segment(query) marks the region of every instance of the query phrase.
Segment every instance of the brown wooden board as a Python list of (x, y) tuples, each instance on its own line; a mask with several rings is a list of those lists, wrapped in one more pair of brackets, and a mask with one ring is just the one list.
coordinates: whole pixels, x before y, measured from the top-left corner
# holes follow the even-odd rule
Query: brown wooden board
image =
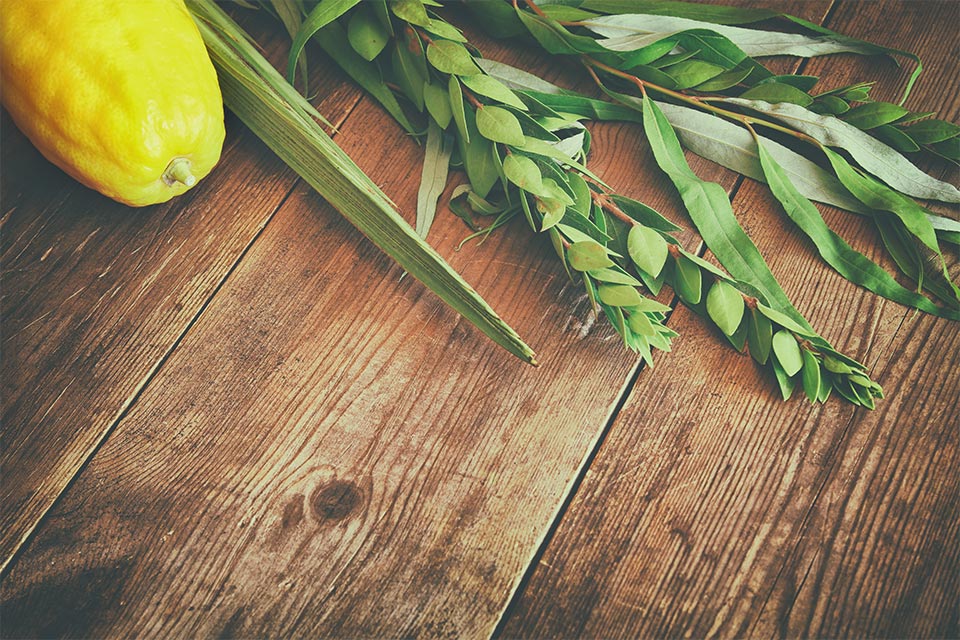
[[(501, 628), (503, 637), (957, 637), (960, 594), (960, 407), (960, 332), (956, 323), (918, 315), (855, 288), (818, 262), (809, 243), (779, 218), (777, 206), (761, 186), (748, 182), (737, 194), (735, 206), (788, 293), (828, 339), (866, 362), (888, 394), (875, 411), (855, 410), (834, 399), (815, 407), (800, 399), (779, 403), (774, 381), (760, 374), (750, 360), (724, 349), (683, 309), (671, 318), (682, 339), (653, 375), (642, 375)], [(836, 30), (920, 53), (927, 70), (907, 106), (936, 109), (941, 117), (956, 122), (960, 108), (957, 97), (958, 69), (943, 41), (952, 37), (958, 10), (952, 3), (843, 3), (827, 24)], [(884, 78), (874, 97), (894, 100), (909, 70), (898, 73), (889, 62), (848, 57), (810, 63), (806, 70), (836, 87), (864, 78)], [(862, 219), (826, 209), (828, 220), (843, 235), (879, 260), (876, 239)], [(956, 184), (957, 169), (940, 166), (941, 176)]]
[[(229, 131), (219, 169), (188, 194), (164, 205), (132, 210), (77, 184), (41, 157), (3, 113), (2, 229), (2, 364), (3, 478), (0, 497), (0, 568), (4, 568), (38, 521), (133, 402), (291, 190), (296, 177), (233, 118), (227, 118)], [(359, 92), (326, 71), (314, 79), (335, 88), (320, 105), (332, 120), (342, 118), (358, 100)]]
[[(169, 630), (254, 634), (273, 630), (385, 634), (431, 629), (483, 635), (491, 629), (607, 421), (636, 364), (605, 324), (591, 325), (586, 297), (566, 277), (544, 239), (532, 238), (520, 223), (484, 244), (453, 251), (468, 231), (451, 216), (437, 222), (430, 239), (541, 352), (542, 368), (523, 367), (483, 340), (367, 243), (311, 193), (299, 189), (276, 216), (55, 512), (2, 586), (6, 625), (27, 635), (95, 634)], [(406, 211), (413, 210), (420, 151), (372, 105), (364, 105), (343, 125), (337, 139)], [(598, 144), (624, 147), (613, 167), (598, 153), (597, 169), (610, 168), (614, 185), (623, 175), (625, 192), (667, 209), (672, 198), (663, 184), (644, 173), (634, 129), (609, 126), (598, 131)], [(100, 598), (105, 589), (128, 609), (107, 612)], [(702, 163), (701, 167), (733, 185), (733, 176)], [(279, 583), (281, 603), (264, 600)], [(515, 62), (531, 59), (523, 49)]]
[[(586, 465), (590, 465), (575, 506), (597, 476), (628, 487), (626, 494), (597, 491), (598, 500), (568, 513), (574, 523), (587, 508), (597, 524), (577, 537), (585, 580), (597, 580), (596, 567), (609, 572), (619, 559), (600, 525), (604, 513), (635, 516), (634, 469), (614, 482), (604, 470), (621, 457), (590, 459), (638, 366), (606, 324), (590, 322), (587, 303), (578, 286), (568, 281), (544, 238), (532, 238), (520, 220), (486, 242), (454, 250), (467, 231), (458, 221), (441, 213), (429, 239), (538, 351), (541, 368), (524, 366), (497, 349), (375, 249), (309, 190), (298, 185), (230, 273), (12, 565), (0, 588), (3, 636), (444, 637), (488, 637)], [(665, 375), (676, 388), (697, 379), (704, 393), (725, 393), (720, 409), (735, 435), (746, 404), (775, 419), (796, 420), (796, 407), (771, 401), (774, 387), (740, 358), (735, 372), (724, 368), (731, 355), (688, 314), (676, 314), (686, 345), (640, 376), (640, 389)], [(414, 210), (420, 150), (366, 100), (342, 124), (337, 140), (407, 213)], [(592, 166), (614, 185), (683, 222), (676, 196), (653, 168), (636, 126), (597, 126)], [(634, 419), (641, 402), (664, 443), (649, 451), (668, 466), (658, 487), (670, 488), (669, 458), (685, 460), (692, 417), (679, 424), (668, 409), (692, 411), (689, 395), (657, 404), (635, 392), (610, 441), (625, 429), (646, 433)], [(781, 473), (781, 457), (814, 463), (781, 432), (756, 430), (757, 448), (780, 446), (767, 471)], [(526, 48), (511, 53), (480, 39), (489, 54), (545, 70), (556, 83), (570, 79), (569, 68), (546, 65)], [(733, 175), (699, 160), (693, 168), (733, 189)], [(798, 3), (784, 9), (819, 21), (827, 4)], [(506, 628), (525, 636), (548, 630), (532, 617), (516, 628), (517, 615)], [(716, 531), (717, 544), (739, 554), (737, 532)], [(681, 493), (664, 507), (682, 514), (698, 495)], [(600, 598), (630, 597), (631, 583), (601, 592)], [(854, 412), (833, 401), (821, 411), (849, 417)], [(243, 160), (268, 170), (268, 154), (254, 153)], [(562, 585), (543, 610), (564, 606)], [(637, 629), (625, 618), (600, 630)], [(810, 566), (804, 549), (796, 544), (796, 566)], [(687, 231), (681, 239), (695, 249), (697, 236)], [(712, 579), (723, 584), (733, 574), (717, 571)], [(716, 431), (703, 432), (704, 443), (716, 442)], [(797, 443), (811, 440), (795, 425)], [(696, 589), (683, 602), (695, 606)], [(664, 635), (680, 635), (678, 624)]]

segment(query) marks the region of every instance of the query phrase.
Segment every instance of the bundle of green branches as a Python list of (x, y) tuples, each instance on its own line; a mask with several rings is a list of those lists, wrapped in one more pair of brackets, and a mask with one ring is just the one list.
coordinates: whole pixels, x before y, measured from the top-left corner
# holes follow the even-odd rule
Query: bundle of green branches
[[(824, 401), (833, 391), (855, 404), (872, 408), (882, 392), (860, 363), (835, 350), (794, 307), (739, 224), (723, 187), (696, 176), (685, 159), (684, 148), (767, 183), (789, 217), (812, 239), (826, 262), (851, 281), (894, 301), (938, 316), (960, 319), (960, 290), (950, 276), (940, 243), (960, 243), (960, 222), (922, 207), (914, 198), (960, 203), (960, 190), (921, 171), (903, 154), (926, 152), (957, 162), (960, 127), (890, 103), (870, 101), (868, 82), (817, 93), (815, 76), (773, 74), (756, 59), (767, 54), (809, 56), (846, 52), (911, 58), (917, 65), (903, 99), (921, 68), (910, 54), (844, 37), (797, 18), (769, 11), (646, 0), (465, 3), (479, 23), (497, 34), (531, 38), (552, 55), (575, 58), (607, 96), (602, 101), (558, 88), (531, 74), (486, 59), (438, 10), (440, 3), (421, 0), (321, 0), (273, 0), (267, 5), (284, 24), (293, 38), (288, 72), (291, 82), (304, 67), (303, 48), (312, 39), (409, 132), (425, 139), (424, 177), (418, 198), (417, 233), (426, 236), (450, 167), (462, 168), (469, 182), (455, 190), (451, 208), (472, 226), (480, 216), (492, 221), (478, 233), (487, 234), (515, 216), (523, 216), (533, 231), (547, 234), (566, 270), (582, 282), (596, 312), (606, 316), (627, 346), (653, 365), (652, 349), (668, 350), (675, 333), (663, 323), (670, 308), (653, 299), (667, 284), (681, 301), (718, 328), (735, 348), (772, 370), (786, 399), (799, 386), (811, 401)], [(675, 185), (697, 229), (723, 269), (682, 248), (673, 235), (680, 229), (646, 204), (616, 193), (586, 166), (592, 138), (583, 121), (622, 120), (640, 122), (659, 167)], [(916, 285), (909, 288), (830, 230), (812, 200), (871, 217), (900, 271)], [(805, 30), (801, 35), (734, 26), (778, 19)]]

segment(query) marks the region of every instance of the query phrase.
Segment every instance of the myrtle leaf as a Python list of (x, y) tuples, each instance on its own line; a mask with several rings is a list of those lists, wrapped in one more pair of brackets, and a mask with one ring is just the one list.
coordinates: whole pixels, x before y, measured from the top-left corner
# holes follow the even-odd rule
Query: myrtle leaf
[(434, 40), (428, 44), (426, 51), (427, 60), (438, 72), (456, 75), (472, 75), (478, 73), (478, 69), (471, 54), (462, 44), (448, 40)]
[(482, 106), (476, 110), (476, 121), (478, 132), (489, 140), (513, 146), (522, 146), (526, 139), (520, 124), (516, 116), (506, 109), (494, 106)]
[(803, 361), (800, 347), (795, 338), (789, 331), (781, 329), (774, 334), (772, 340), (772, 350), (778, 362), (788, 377), (792, 377), (802, 369), (803, 365)]
[(572, 243), (567, 251), (567, 256), (571, 267), (576, 270), (583, 272), (611, 267), (615, 264), (609, 257), (606, 249), (601, 245), (595, 241), (588, 239)]
[(635, 265), (641, 270), (653, 277), (659, 276), (667, 259), (668, 247), (667, 243), (659, 232), (649, 227), (639, 224), (632, 226), (629, 232), (627, 242), (628, 252)]
[(740, 326), (744, 313), (744, 302), (742, 294), (731, 285), (722, 280), (716, 280), (708, 291), (706, 301), (706, 308), (709, 316), (717, 325), (725, 335), (732, 336)]

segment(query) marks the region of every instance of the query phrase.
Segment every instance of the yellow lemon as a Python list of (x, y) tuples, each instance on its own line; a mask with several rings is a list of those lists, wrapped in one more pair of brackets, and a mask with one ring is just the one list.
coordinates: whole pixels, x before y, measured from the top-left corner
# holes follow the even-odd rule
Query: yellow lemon
[(225, 134), (222, 98), (216, 74), (199, 32), (182, 0), (1, 0), (0, 5), (0, 96), (15, 123), (45, 157), (82, 183), (118, 201), (135, 206), (164, 202), (188, 189), (211, 171), (219, 159)]

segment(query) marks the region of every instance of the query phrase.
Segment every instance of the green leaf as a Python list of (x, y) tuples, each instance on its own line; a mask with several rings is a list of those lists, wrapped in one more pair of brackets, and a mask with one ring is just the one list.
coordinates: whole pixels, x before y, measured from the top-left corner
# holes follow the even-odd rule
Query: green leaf
[(395, 16), (404, 22), (419, 26), (427, 27), (431, 22), (423, 2), (420, 0), (389, 0), (390, 7)]
[(386, 46), (390, 38), (389, 34), (374, 14), (365, 10), (361, 6), (351, 14), (347, 28), (348, 39), (353, 49), (365, 60), (371, 61), (379, 55)]
[(651, 228), (638, 224), (630, 229), (628, 237), (628, 252), (635, 265), (641, 270), (654, 277), (659, 276), (666, 262), (668, 251), (667, 243), (659, 232)]
[(470, 142), (469, 130), (466, 123), (466, 118), (462, 90), (459, 82), (456, 76), (451, 75), (448, 80), (448, 92), (450, 101), (452, 116), (462, 141), (466, 143)]
[(677, 88), (682, 89), (691, 87), (700, 84), (718, 76), (726, 70), (723, 67), (707, 62), (695, 59), (691, 59), (679, 63), (670, 67), (668, 72), (670, 76), (676, 84)]
[(615, 265), (614, 267), (589, 271), (589, 275), (593, 278), (601, 282), (612, 284), (628, 285), (634, 287), (642, 287), (642, 283), (619, 267)]
[(527, 156), (517, 153), (510, 153), (503, 159), (503, 168), (504, 174), (508, 180), (523, 190), (535, 194), (543, 193), (542, 174), (536, 162)]
[(720, 74), (694, 87), (697, 91), (704, 92), (713, 93), (725, 91), (737, 85), (745, 80), (750, 74), (752, 70), (750, 67), (739, 67)]
[(315, 40), (328, 55), (361, 87), (377, 100), (398, 123), (409, 133), (413, 133), (415, 129), (400, 105), (394, 93), (383, 83), (380, 71), (376, 64), (366, 61), (353, 51), (348, 42), (345, 30), (337, 23), (332, 23), (319, 32)]
[(785, 103), (773, 105), (765, 102), (730, 98), (726, 102), (742, 106), (767, 114), (812, 137), (825, 145), (844, 149), (866, 170), (898, 191), (917, 198), (934, 199), (946, 202), (960, 203), (960, 190), (925, 173), (896, 151), (875, 138), (838, 118), (828, 115), (820, 115), (799, 106)]
[(843, 117), (844, 121), (862, 130), (866, 130), (896, 121), (911, 112), (899, 105), (883, 102), (873, 102), (858, 106), (845, 113)]
[(466, 43), (467, 39), (458, 29), (449, 23), (442, 20), (434, 19), (430, 19), (429, 24), (424, 26), (425, 30), (434, 35), (449, 40), (462, 43)]
[(732, 336), (737, 330), (743, 318), (744, 312), (744, 302), (742, 294), (732, 286), (723, 280), (716, 280), (708, 291), (706, 302), (706, 308), (709, 316), (726, 336)]
[(806, 320), (793, 306), (773, 276), (756, 247), (737, 222), (726, 192), (719, 184), (702, 180), (690, 169), (676, 135), (658, 106), (649, 98), (643, 101), (644, 128), (658, 165), (667, 173), (680, 193), (686, 207), (705, 241), (720, 262), (735, 279), (748, 285), (761, 293), (766, 301), (804, 326), (809, 326)]
[(747, 334), (747, 343), (749, 347), (750, 354), (756, 362), (762, 365), (767, 362), (771, 348), (772, 340), (772, 322), (755, 308), (751, 308)]
[(788, 330), (779, 330), (773, 335), (772, 342), (772, 350), (774, 355), (788, 377), (792, 377), (802, 369), (803, 365), (803, 360), (800, 347), (795, 338)]
[(809, 108), (814, 112), (820, 114), (840, 115), (850, 110), (850, 107), (848, 102), (839, 97), (831, 95), (822, 95), (816, 97), (814, 103)]
[(424, 87), (423, 95), (426, 109), (438, 126), (442, 129), (446, 129), (452, 119), (453, 114), (448, 91), (443, 87), (428, 82)]
[(488, 75), (481, 73), (477, 73), (473, 75), (465, 75), (460, 78), (461, 82), (469, 89), (475, 93), (510, 106), (523, 110), (528, 109), (523, 101), (510, 89), (505, 85), (496, 79)]
[(426, 51), (427, 59), (436, 70), (442, 73), (464, 76), (474, 75), (479, 72), (472, 55), (462, 44), (448, 40), (433, 40), (428, 45)]
[(541, 231), (544, 231), (560, 223), (564, 216), (566, 209), (566, 205), (560, 200), (553, 198), (537, 198), (536, 202), (538, 211), (544, 216), (541, 225)]
[(866, 256), (858, 252), (828, 227), (817, 208), (799, 193), (786, 177), (782, 169), (765, 148), (765, 143), (760, 142), (758, 149), (765, 176), (773, 194), (781, 204), (788, 215), (813, 242), (822, 258), (845, 278), (885, 298), (938, 315), (945, 313), (925, 297), (902, 286), (881, 267)]
[(684, 255), (680, 253), (675, 260), (675, 271), (674, 288), (676, 292), (684, 302), (690, 305), (696, 305), (700, 303), (702, 296), (702, 276), (700, 268), (692, 261)]
[[(418, 111), (422, 111), (424, 107), (424, 87), (427, 83), (428, 75), (422, 52), (419, 38), (416, 34), (412, 34), (409, 41), (406, 43), (396, 40), (391, 60), (395, 78), (406, 96), (412, 101)], [(415, 53), (418, 49), (421, 53)]]
[(815, 356), (809, 350), (803, 349), (801, 352), (803, 361), (802, 376), (802, 384), (805, 392), (808, 398), (811, 402), (816, 402), (819, 397), (821, 389), (821, 373), (820, 366)]
[(326, 200), (382, 250), (498, 344), (527, 362), (534, 362), (533, 352), (469, 285), (427, 244), (414, 231), (379, 188), (328, 136), (313, 117), (310, 105), (263, 57), (251, 44), (242, 29), (210, 0), (187, 0), (217, 71), (226, 106)]
[(310, 12), (301, 25), (299, 30), (294, 37), (288, 58), (287, 77), (292, 81), (294, 77), (298, 61), (305, 45), (318, 31), (344, 14), (360, 2), (358, 0), (321, 0)]
[(813, 103), (813, 98), (803, 91), (788, 84), (780, 83), (767, 83), (757, 85), (743, 92), (740, 97), (744, 99), (765, 101), (771, 103), (790, 103), (802, 106), (807, 106)]
[(609, 197), (620, 209), (625, 214), (642, 225), (666, 233), (672, 233), (683, 230), (681, 228), (670, 221), (661, 214), (649, 206), (637, 200), (617, 194), (613, 194)]
[(911, 138), (920, 144), (932, 144), (960, 136), (960, 126), (946, 121), (933, 119), (918, 122), (909, 126), (907, 130)]
[(577, 271), (583, 272), (606, 268), (614, 266), (614, 262), (609, 257), (606, 249), (598, 243), (592, 240), (585, 240), (572, 243), (567, 251), (567, 256), (571, 267)]
[(897, 126), (889, 124), (885, 124), (871, 129), (871, 134), (901, 153), (913, 153), (920, 150), (920, 146), (902, 129)]
[(905, 197), (876, 180), (857, 171), (840, 155), (828, 149), (823, 150), (841, 182), (852, 194), (871, 208), (892, 213), (899, 218), (907, 229), (930, 249), (939, 255), (940, 253), (935, 231), (923, 208), (913, 201)]
[(421, 175), (421, 180), (418, 192), (415, 231), (422, 238), (426, 238), (435, 217), (438, 200), (446, 185), (450, 158), (454, 144), (453, 138), (445, 134), (434, 122), (428, 126), (424, 158)]
[[(759, 161), (754, 137), (744, 128), (710, 114), (685, 107), (658, 102), (659, 107), (675, 130), (684, 147), (701, 156), (754, 179), (765, 182), (765, 176)], [(870, 210), (850, 195), (837, 178), (807, 158), (768, 138), (760, 136), (768, 151), (784, 169), (790, 182), (807, 198), (857, 213), (865, 213)]]
[(795, 388), (795, 383), (792, 377), (787, 374), (780, 363), (775, 358), (770, 361), (774, 370), (775, 376), (781, 391), (784, 401), (789, 400)]
[(481, 106), (476, 111), (476, 119), (478, 132), (489, 140), (513, 146), (522, 146), (526, 140), (519, 122), (514, 114), (504, 108), (493, 106)]
[(627, 324), (631, 331), (636, 334), (642, 336), (651, 336), (656, 334), (656, 330), (648, 315), (642, 312), (631, 312), (627, 317)]
[(641, 303), (643, 299), (635, 287), (625, 285), (601, 284), (598, 288), (598, 296), (601, 302), (612, 306), (623, 307), (630, 307)]
[(478, 133), (472, 110), (464, 113), (465, 127), (469, 133), (468, 142), (459, 137), (461, 157), (470, 183), (477, 195), (485, 198), (493, 187), (500, 179), (502, 172), (502, 167), (498, 153), (494, 144)]

